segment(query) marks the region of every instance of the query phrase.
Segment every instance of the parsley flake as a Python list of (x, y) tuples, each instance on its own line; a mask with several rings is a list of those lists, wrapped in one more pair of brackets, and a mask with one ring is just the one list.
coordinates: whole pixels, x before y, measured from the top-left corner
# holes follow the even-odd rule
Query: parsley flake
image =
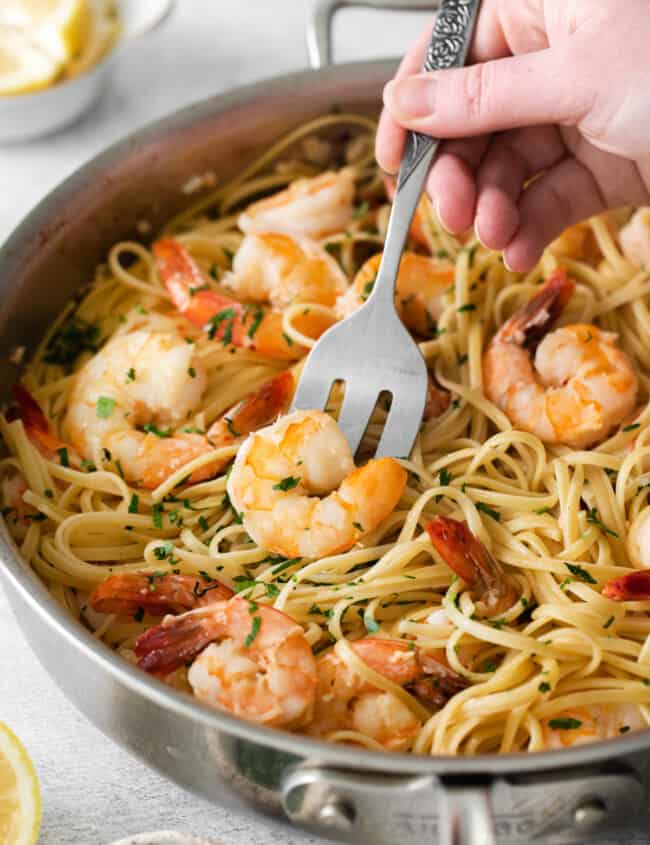
[(98, 398), (96, 405), (96, 416), (99, 418), (105, 419), (110, 417), (114, 409), (116, 402), (114, 398), (102, 396)]
[(273, 485), (273, 489), (285, 492), (294, 488), (297, 487), (302, 478), (298, 477), (289, 476), (284, 478), (279, 482), (277, 484)]

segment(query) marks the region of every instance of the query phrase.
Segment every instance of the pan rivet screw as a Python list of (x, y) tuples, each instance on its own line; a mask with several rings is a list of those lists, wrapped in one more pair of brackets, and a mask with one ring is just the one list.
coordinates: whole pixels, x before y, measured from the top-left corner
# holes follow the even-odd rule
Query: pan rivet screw
[(590, 828), (602, 823), (607, 818), (607, 809), (604, 803), (597, 799), (592, 799), (582, 804), (575, 809), (574, 814), (574, 821), (577, 826), (583, 828)]
[(340, 799), (330, 799), (320, 809), (318, 814), (319, 820), (323, 825), (332, 829), (342, 831), (349, 831), (353, 826), (355, 815), (355, 808), (349, 803)]

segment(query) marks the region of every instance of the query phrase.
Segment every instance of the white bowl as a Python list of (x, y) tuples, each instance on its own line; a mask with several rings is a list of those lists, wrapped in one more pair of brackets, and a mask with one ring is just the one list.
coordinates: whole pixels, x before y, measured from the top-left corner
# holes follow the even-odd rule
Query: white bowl
[(121, 53), (136, 39), (154, 30), (170, 15), (176, 0), (117, 0), (122, 28), (116, 43), (102, 60), (88, 71), (44, 90), (16, 96), (0, 96), (0, 143), (10, 143), (44, 136), (76, 121), (97, 101), (105, 89), (113, 68)]

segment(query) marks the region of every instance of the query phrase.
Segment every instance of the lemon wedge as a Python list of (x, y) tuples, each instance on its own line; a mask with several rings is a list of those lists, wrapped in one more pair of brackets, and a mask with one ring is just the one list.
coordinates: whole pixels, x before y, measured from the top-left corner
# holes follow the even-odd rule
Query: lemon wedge
[(19, 30), (9, 27), (0, 27), (0, 95), (12, 95), (26, 93), (45, 88), (52, 84), (60, 72), (60, 64), (52, 60), (49, 56), (36, 46)]
[(92, 25), (92, 13), (88, 0), (0, 0), (0, 23), (22, 29), (34, 43), (46, 52), (53, 61), (61, 65), (66, 64), (81, 53), (87, 41)]
[(0, 842), (4, 845), (33, 845), (37, 841), (40, 825), (41, 813), (40, 794), (37, 777), (33, 765), (22, 744), (4, 723), (0, 722)]

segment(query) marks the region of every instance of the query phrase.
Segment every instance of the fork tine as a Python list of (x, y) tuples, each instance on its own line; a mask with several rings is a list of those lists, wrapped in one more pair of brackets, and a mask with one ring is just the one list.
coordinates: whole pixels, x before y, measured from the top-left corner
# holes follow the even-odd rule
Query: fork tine
[(297, 386), (292, 402), (290, 412), (300, 409), (305, 410), (323, 410), (327, 403), (333, 383), (333, 378), (325, 377), (313, 366), (309, 367), (309, 358)]
[(367, 386), (347, 381), (345, 387), (345, 394), (338, 422), (348, 442), (353, 455), (355, 454), (362, 439), (377, 401), (377, 394), (369, 391)]
[(376, 458), (391, 456), (391, 457), (408, 458), (421, 426), (425, 402), (425, 397), (418, 396), (414, 393), (408, 395), (404, 390), (393, 395), (393, 401), (375, 454)]

